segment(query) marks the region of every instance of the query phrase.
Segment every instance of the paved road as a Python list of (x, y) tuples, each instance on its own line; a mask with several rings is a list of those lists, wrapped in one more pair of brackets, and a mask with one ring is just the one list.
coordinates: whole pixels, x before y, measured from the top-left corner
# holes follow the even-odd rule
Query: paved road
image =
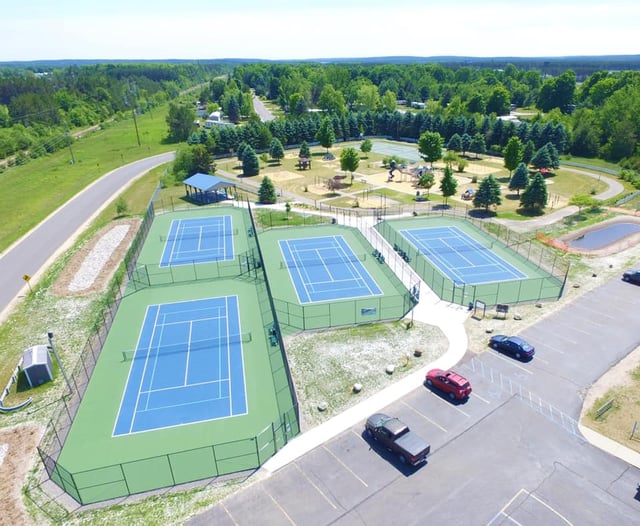
[(46, 268), (48, 263), (70, 245), (74, 241), (82, 227), (96, 215), (133, 180), (157, 166), (171, 161), (174, 157), (174, 152), (169, 152), (131, 163), (108, 173), (60, 208), (18, 242), (8, 249), (0, 258), (0, 320), (5, 319), (17, 297), (27, 286), (23, 278), (25, 274), (37, 279)]
[(579, 395), (598, 377), (640, 343), (640, 330), (636, 320), (640, 302), (640, 288), (614, 279), (526, 330), (523, 334), (537, 344), (536, 358), (525, 364), (491, 351), (467, 357), (457, 368), (472, 381), (474, 392), (467, 404), (455, 404), (421, 386), (383, 410), (408, 421), (414, 430), (430, 440), (433, 450), (428, 463), (417, 470), (405, 468), (364, 438), (362, 421), (264, 479), (248, 487), (187, 522), (188, 526), (221, 525), (323, 525), (434, 524), (553, 526), (635, 525), (640, 524), (640, 501), (636, 492), (640, 477), (640, 470), (586, 442), (579, 432), (577, 421), (581, 404)]

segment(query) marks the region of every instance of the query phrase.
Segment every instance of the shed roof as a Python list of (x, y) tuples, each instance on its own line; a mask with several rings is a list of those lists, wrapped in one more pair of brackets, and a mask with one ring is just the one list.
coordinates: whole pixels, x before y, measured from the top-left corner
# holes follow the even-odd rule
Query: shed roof
[(207, 174), (200, 173), (196, 173), (183, 181), (184, 184), (206, 192), (211, 191), (215, 191), (222, 188), (235, 187), (235, 183), (230, 182), (221, 178)]

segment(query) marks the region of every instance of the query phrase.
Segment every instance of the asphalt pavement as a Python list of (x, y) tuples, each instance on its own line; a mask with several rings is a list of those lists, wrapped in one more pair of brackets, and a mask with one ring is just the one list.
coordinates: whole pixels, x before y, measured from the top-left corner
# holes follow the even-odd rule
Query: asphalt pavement
[(41, 223), (3, 253), (0, 258), (0, 322), (5, 320), (16, 301), (28, 291), (29, 284), (22, 278), (28, 275), (31, 279), (30, 283), (36, 283), (51, 262), (65, 250), (71, 246), (86, 224), (94, 218), (133, 181), (156, 166), (170, 162), (176, 156), (173, 151), (137, 161), (113, 170), (96, 181), (53, 213)]

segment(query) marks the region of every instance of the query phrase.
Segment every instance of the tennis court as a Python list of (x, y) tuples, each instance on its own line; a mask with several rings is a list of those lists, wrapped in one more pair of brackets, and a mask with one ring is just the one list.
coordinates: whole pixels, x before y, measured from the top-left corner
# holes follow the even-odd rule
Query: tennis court
[(316, 237), (279, 240), (280, 249), (284, 260), (282, 264), (288, 270), (300, 304), (376, 296), (382, 295), (382, 291), (362, 264), (367, 254), (356, 255), (342, 235)]
[(399, 230), (400, 232), (418, 252), (428, 258), (438, 269), (455, 283), (466, 284), (477, 284), (524, 279), (528, 276), (510, 264), (492, 251), (493, 243), (483, 244), (456, 226), (438, 226), (432, 227)]
[(247, 408), (242, 341), (249, 338), (241, 333), (238, 298), (236, 295), (148, 306), (135, 351), (123, 351), (123, 360), (132, 360), (114, 431), (115, 436), (246, 414)]
[(196, 262), (204, 262), (232, 260), (234, 256), (233, 236), (238, 231), (233, 229), (232, 218), (229, 214), (220, 216), (175, 219), (171, 222), (168, 236), (161, 236), (164, 247), (159, 267), (165, 267), (189, 264)]

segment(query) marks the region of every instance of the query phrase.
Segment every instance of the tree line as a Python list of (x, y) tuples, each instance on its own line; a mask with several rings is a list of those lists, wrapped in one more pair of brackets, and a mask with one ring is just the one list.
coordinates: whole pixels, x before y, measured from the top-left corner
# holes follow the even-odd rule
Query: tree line
[(0, 159), (11, 158), (13, 164), (25, 162), (28, 157), (37, 157), (66, 147), (68, 131), (101, 123), (127, 112), (143, 113), (154, 107), (176, 98), (182, 90), (199, 82), (205, 82), (215, 75), (231, 69), (225, 65), (125, 63), (121, 64), (108, 64), (76, 65), (47, 69), (42, 68), (34, 69), (15, 67), (0, 67)]

